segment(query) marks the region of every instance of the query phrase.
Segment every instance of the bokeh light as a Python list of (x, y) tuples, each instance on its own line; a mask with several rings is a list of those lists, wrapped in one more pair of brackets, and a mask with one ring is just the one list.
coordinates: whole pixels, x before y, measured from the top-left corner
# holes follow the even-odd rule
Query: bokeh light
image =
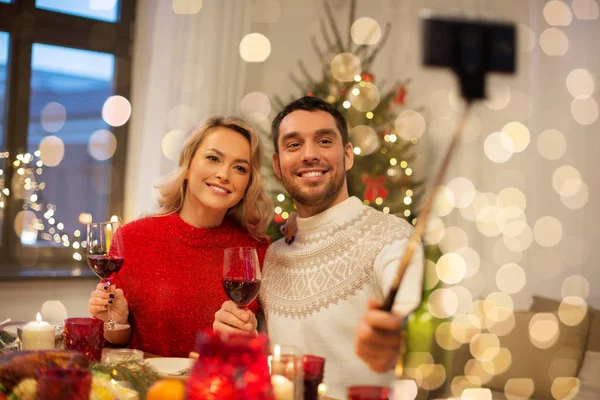
[(564, 165), (559, 167), (553, 172), (552, 179), (552, 185), (555, 191), (560, 195), (569, 197), (577, 193), (583, 183), (582, 180), (581, 173), (574, 167), (570, 165)]
[(494, 358), (490, 360), (481, 362), (485, 371), (492, 375), (498, 375), (502, 374), (508, 370), (512, 363), (512, 356), (510, 352), (507, 348), (499, 348), (498, 352)]
[(473, 249), (469, 247), (464, 247), (459, 249), (455, 250), (456, 254), (460, 255), (465, 261), (466, 269), (465, 277), (471, 277), (476, 274), (479, 270), (480, 266), (480, 258), (478, 253)]
[(587, 305), (584, 299), (578, 296), (569, 296), (564, 298), (559, 307), (558, 314), (560, 321), (566, 325), (571, 326), (575, 326), (580, 324), (585, 318), (588, 310)]
[(561, 195), (561, 201), (567, 208), (572, 209), (579, 209), (584, 207), (587, 203), (589, 199), (589, 190), (588, 185), (584, 182), (576, 180), (567, 180), (560, 189), (566, 188), (573, 187), (573, 182), (578, 187), (578, 191), (571, 196), (567, 196)]
[(573, 0), (571, 5), (574, 13), (577, 18), (583, 20), (589, 20), (598, 19), (600, 16), (600, 7), (596, 0)]
[(360, 45), (372, 45), (376, 44), (380, 41), (382, 34), (381, 28), (378, 22), (371, 18), (367, 17), (363, 17), (358, 19), (352, 24), (350, 32), (351, 37), (354, 43)]
[(444, 185), (440, 185), (437, 192), (436, 196), (433, 202), (432, 209), (432, 215), (441, 217), (449, 214), (453, 210), (455, 201), (454, 196), (451, 190)]
[(114, 127), (122, 126), (129, 120), (132, 111), (130, 102), (122, 96), (114, 95), (116, 96), (110, 96), (104, 103), (102, 109), (102, 117), (106, 123)]
[(455, 253), (447, 253), (442, 255), (436, 264), (436, 273), (441, 281), (448, 284), (455, 284), (461, 281), (466, 276), (466, 263), (462, 257)]
[(40, 158), (46, 166), (53, 167), (59, 165), (63, 159), (65, 152), (65, 147), (64, 143), (62, 139), (56, 136), (45, 136), (41, 141), (38, 148), (41, 153)]
[(267, 119), (271, 111), (271, 104), (269, 99), (263, 92), (252, 92), (245, 95), (241, 102), (240, 107), (243, 116), (247, 119), (254, 123), (259, 123)]
[(456, 315), (466, 314), (469, 311), (473, 301), (473, 297), (469, 289), (463, 286), (459, 285), (454, 285), (449, 287), (449, 290), (452, 290), (456, 295), (458, 302), (457, 310), (455, 314)]
[(533, 316), (529, 324), (529, 336), (532, 343), (537, 347), (541, 349), (547, 349), (553, 346), (558, 339), (560, 330), (559, 329), (558, 321), (555, 315), (550, 313), (538, 313)]
[(417, 139), (421, 138), (426, 128), (426, 123), (424, 118), (421, 113), (413, 110), (405, 110), (398, 115), (395, 121), (395, 128), (400, 137), (408, 141), (412, 139)]
[(541, 133), (537, 140), (537, 147), (540, 154), (547, 160), (558, 160), (565, 154), (567, 146), (567, 142), (563, 134), (559, 131), (555, 129), (548, 129)]
[(583, 98), (591, 96), (595, 90), (595, 83), (593, 78), (589, 71), (585, 69), (575, 69), (569, 73), (566, 79), (566, 85), (569, 92), (574, 98)]
[(490, 109), (498, 111), (504, 109), (509, 103), (511, 99), (511, 92), (509, 87), (505, 84), (493, 81), (489, 84), (489, 88), (487, 90), (487, 94), (488, 98), (483, 103)]
[(559, 0), (551, 0), (545, 4), (543, 11), (544, 18), (549, 25), (556, 26), (568, 26), (572, 22), (573, 16), (571, 10), (568, 5), (564, 2)]
[(564, 55), (568, 51), (569, 45), (569, 40), (565, 33), (561, 30), (557, 28), (548, 28), (541, 33), (540, 40), (540, 45), (542, 49), (547, 55), (552, 56), (560, 56)]
[(513, 263), (508, 263), (499, 268), (496, 274), (496, 283), (499, 289), (503, 292), (509, 294), (517, 293), (522, 290), (526, 283), (526, 274), (523, 268), (517, 264)]
[(597, 101), (594, 97), (586, 97), (582, 98), (576, 98), (572, 101), (571, 106), (571, 113), (576, 122), (582, 125), (590, 125), (597, 121), (600, 111)]
[(427, 290), (430, 290), (436, 287), (439, 281), (436, 271), (436, 263), (430, 260), (425, 260), (424, 288)]
[(174, 161), (178, 161), (180, 153), (183, 147), (186, 136), (185, 132), (178, 130), (174, 130), (168, 132), (163, 138), (161, 142), (161, 148), (164, 155), (169, 159)]
[(565, 279), (562, 285), (561, 292), (563, 299), (570, 297), (579, 297), (585, 299), (589, 296), (590, 290), (590, 284), (588, 280), (583, 276), (579, 275), (572, 275)]
[(332, 76), (337, 80), (343, 82), (350, 82), (354, 81), (354, 77), (361, 74), (362, 70), (361, 62), (359, 58), (355, 55), (351, 53), (340, 53), (333, 58), (331, 62), (330, 68)]
[(241, 41), (239, 47), (239, 51), (241, 58), (245, 61), (250, 63), (263, 62), (268, 58), (271, 52), (271, 45), (269, 39), (265, 36), (259, 33), (251, 33), (244, 36)]
[(446, 377), (446, 372), (444, 366), (440, 364), (422, 364), (417, 367), (415, 374), (415, 380), (418, 385), (425, 390), (432, 391), (442, 386), (445, 381)]
[(503, 127), (501, 131), (506, 134), (512, 139), (513, 145), (513, 150), (515, 153), (522, 152), (527, 148), (530, 142), (530, 134), (528, 128), (520, 122), (510, 122)]
[(533, 380), (529, 378), (512, 378), (507, 381), (504, 388), (504, 393), (507, 399), (508, 400), (520, 400), (529, 399), (533, 395), (535, 388)]
[(52, 133), (56, 133), (64, 126), (66, 119), (66, 111), (65, 107), (61, 104), (56, 102), (50, 102), (44, 106), (41, 112), (40, 117), (40, 121), (43, 129), (48, 132)]
[(188, 14), (197, 14), (201, 9), (203, 4), (203, 0), (172, 0), (172, 8), (175, 13), (184, 15)]
[(445, 233), (445, 228), (444, 223), (441, 218), (430, 216), (424, 234), (423, 239), (426, 244), (433, 245), (438, 244), (443, 237)]
[(360, 125), (353, 128), (348, 132), (350, 141), (353, 145), (359, 147), (361, 150), (360, 155), (368, 155), (379, 149), (380, 145), (379, 137), (375, 131), (371, 127), (364, 125)]
[(503, 163), (509, 160), (512, 156), (514, 152), (514, 144), (510, 136), (503, 132), (493, 132), (485, 139), (484, 146), (484, 151), (486, 155), (492, 162), (499, 163)]
[(551, 393), (554, 399), (561, 400), (567, 400), (574, 399), (579, 391), (580, 386), (580, 382), (578, 378), (574, 377), (557, 377), (553, 382), (551, 388)]
[(458, 306), (458, 300), (456, 295), (452, 290), (441, 288), (443, 289), (438, 289), (431, 293), (430, 297), (427, 305), (429, 310), (435, 317), (440, 318), (447, 318), (452, 316), (456, 313)]
[(465, 231), (458, 227), (447, 227), (444, 234), (443, 238), (439, 242), (439, 246), (442, 253), (450, 253), (455, 251), (461, 248), (467, 247), (469, 242), (468, 237)]
[(467, 207), (475, 200), (476, 192), (475, 188), (472, 182), (468, 179), (464, 177), (458, 177), (453, 179), (449, 182), (447, 186), (452, 192), (454, 196), (455, 202), (455, 207), (459, 209)]
[(362, 82), (354, 85), (352, 89), (349, 92), (347, 98), (355, 109), (362, 112), (368, 112), (374, 110), (380, 102), (381, 97), (377, 86), (370, 82)]
[[(462, 343), (456, 339), (453, 333), (453, 322), (446, 321), (439, 324), (435, 332), (435, 338), (438, 345), (442, 348), (446, 350), (455, 350), (461, 347)], [(457, 332), (456, 334), (461, 337), (466, 336), (465, 330)], [(463, 327), (457, 326), (456, 330), (460, 330)]]
[(117, 140), (113, 133), (107, 130), (98, 130), (93, 133), (90, 137), (88, 143), (88, 151), (91, 156), (96, 159), (101, 161), (109, 159), (113, 156), (116, 150), (117, 146)]
[[(488, 383), (492, 379), (492, 375), (487, 372), (483, 367), (481, 360), (475, 358), (467, 361), (465, 365), (464, 370), (466, 377), (470, 380), (474, 378), (473, 383), (479, 383), (484, 384)], [(485, 335), (483, 334), (475, 336), (474, 340), (476, 340), (478, 336)], [(494, 355), (499, 351), (499, 348), (495, 348), (496, 352)], [(491, 355), (491, 349), (488, 349), (488, 351)], [(465, 395), (463, 392), (463, 399)]]
[(533, 230), (535, 239), (538, 244), (543, 247), (552, 247), (558, 244), (562, 238), (563, 234), (563, 230), (562, 223), (554, 217), (550, 216), (544, 216), (535, 223)]
[(485, 236), (492, 237), (500, 235), (506, 227), (507, 221), (503, 209), (495, 205), (483, 207), (477, 214), (476, 219), (476, 225), (479, 232)]

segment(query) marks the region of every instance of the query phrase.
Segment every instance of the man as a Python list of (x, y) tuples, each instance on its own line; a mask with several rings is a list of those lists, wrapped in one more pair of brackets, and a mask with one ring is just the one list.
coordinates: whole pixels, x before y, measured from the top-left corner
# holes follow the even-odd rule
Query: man
[[(401, 319), (420, 303), (423, 263), (422, 252), (417, 252), (408, 269), (397, 297), (394, 314), (377, 310), (388, 290), (412, 229), (406, 221), (365, 206), (357, 197), (349, 197), (345, 173), (353, 166), (354, 155), (345, 119), (341, 113), (327, 102), (313, 97), (304, 97), (289, 104), (277, 115), (272, 124), (274, 149), (273, 166), (276, 174), (294, 200), (298, 211), (296, 239), (290, 244), (282, 239), (270, 245), (265, 259), (260, 297), (270, 341), (275, 344), (295, 345), (305, 354), (319, 355), (326, 358), (325, 381), (330, 397), (345, 399), (347, 387), (354, 385), (389, 385), (394, 378), (393, 368), (400, 342)], [(255, 318), (248, 311), (237, 308), (228, 301), (215, 315), (214, 329), (226, 332), (241, 330), (252, 331), (256, 326)]]

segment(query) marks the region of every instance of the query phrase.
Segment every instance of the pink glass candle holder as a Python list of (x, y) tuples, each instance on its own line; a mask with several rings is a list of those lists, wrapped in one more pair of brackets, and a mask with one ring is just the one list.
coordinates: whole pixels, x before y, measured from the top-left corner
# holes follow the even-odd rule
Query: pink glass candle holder
[(101, 361), (104, 338), (104, 322), (96, 318), (69, 318), (64, 321), (64, 344), (66, 349), (79, 351), (84, 354), (89, 361)]
[(199, 356), (186, 383), (186, 400), (274, 400), (270, 378), (268, 363), (269, 348), (267, 335), (261, 334), (257, 336), (243, 335), (231, 335), (215, 333), (210, 330), (201, 330), (197, 335), (194, 350)]
[(348, 400), (388, 400), (389, 396), (389, 390), (387, 387), (371, 386), (353, 386), (348, 388)]
[(304, 355), (303, 358), (304, 386), (304, 400), (318, 400), (319, 396), (318, 391), (318, 386), (322, 383), (324, 375), (324, 369), (325, 359), (322, 357), (311, 355)]
[(69, 400), (89, 400), (91, 388), (92, 375), (89, 370), (66, 368), (46, 368), (38, 371), (37, 376), (37, 400), (54, 400), (58, 399)]

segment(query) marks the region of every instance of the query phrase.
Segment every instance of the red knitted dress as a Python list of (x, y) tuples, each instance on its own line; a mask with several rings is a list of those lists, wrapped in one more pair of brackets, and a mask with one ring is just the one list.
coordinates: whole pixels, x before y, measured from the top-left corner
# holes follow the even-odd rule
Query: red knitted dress
[[(257, 241), (246, 230), (226, 217), (221, 226), (214, 228), (196, 228), (183, 221), (177, 213), (165, 216), (149, 217), (129, 223), (122, 228), (125, 256), (124, 266), (113, 281), (117, 288), (123, 289), (129, 308), (129, 320), (133, 333), (130, 347), (167, 357), (186, 357), (193, 348), (196, 334), (199, 329), (212, 327), (215, 313), (227, 299), (222, 286), (222, 271), (224, 248), (243, 246), (256, 247), (261, 264), (268, 244)], [(254, 313), (258, 307), (255, 300), (249, 307)]]

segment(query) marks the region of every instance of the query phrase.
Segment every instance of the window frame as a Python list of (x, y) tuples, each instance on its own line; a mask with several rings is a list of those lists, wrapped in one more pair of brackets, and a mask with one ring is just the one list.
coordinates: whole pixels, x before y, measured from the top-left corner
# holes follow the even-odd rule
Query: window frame
[[(36, 8), (34, 0), (13, 0), (13, 3), (0, 3), (0, 31), (9, 33), (9, 50), (7, 66), (7, 84), (5, 118), (5, 144), (2, 151), (8, 151), (10, 155), (4, 166), (4, 186), (11, 189), (14, 170), (12, 163), (15, 156), (26, 151), (28, 136), (16, 132), (28, 132), (30, 105), (31, 61), (33, 44), (37, 43), (112, 54), (115, 55), (114, 94), (130, 99), (132, 57), (136, 0), (120, 0), (119, 18), (114, 23)], [(18, 261), (18, 251), (27, 251), (14, 232), (13, 222), (24, 201), (11, 196), (5, 198), (5, 206), (2, 212), (2, 234), (0, 245), (0, 280), (39, 277), (52, 277), (93, 276), (83, 261), (73, 260), (73, 248), (39, 248), (39, 260), (34, 267), (23, 268)], [(111, 162), (115, 169), (122, 172), (114, 190), (110, 193), (109, 215), (122, 215), (124, 198), (124, 184), (128, 129), (127, 124), (110, 128), (117, 140), (118, 145)], [(89, 40), (90, 34), (97, 29), (112, 29), (115, 34), (112, 44)]]

